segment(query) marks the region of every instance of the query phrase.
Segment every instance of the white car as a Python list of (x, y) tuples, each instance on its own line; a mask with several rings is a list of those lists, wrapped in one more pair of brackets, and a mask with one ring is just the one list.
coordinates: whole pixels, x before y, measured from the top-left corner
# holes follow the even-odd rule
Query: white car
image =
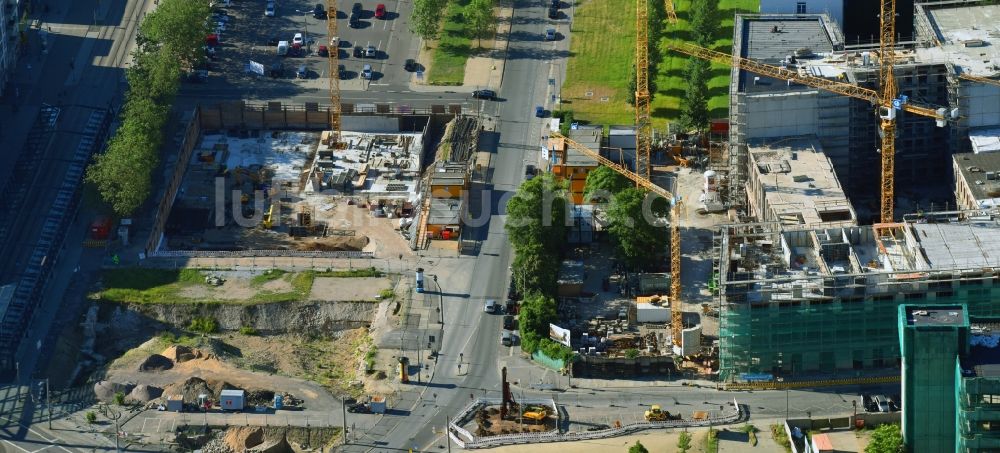
[(365, 64), (361, 73), (361, 77), (364, 79), (371, 80), (373, 74), (372, 70), (372, 66), (369, 64)]
[(271, 2), (268, 2), (265, 11), (265, 16), (270, 17), (274, 17), (276, 8), (275, 3)]
[(296, 44), (302, 45), (304, 43), (303, 34), (301, 33), (296, 33), (294, 36), (292, 41), (293, 45)]

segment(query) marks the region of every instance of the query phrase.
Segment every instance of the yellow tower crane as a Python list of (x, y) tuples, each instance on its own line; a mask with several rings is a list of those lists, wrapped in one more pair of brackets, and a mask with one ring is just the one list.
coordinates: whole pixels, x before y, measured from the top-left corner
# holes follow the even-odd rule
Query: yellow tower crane
[[(636, 35), (635, 60), (636, 80), (635, 103), (636, 151), (636, 173), (648, 180), (651, 176), (651, 168), (650, 157), (652, 145), (652, 125), (650, 117), (649, 66), (649, 29), (648, 0), (636, 0)], [(672, 24), (676, 23), (677, 18), (672, 0), (665, 0), (665, 9), (668, 21)]]
[(992, 79), (984, 77), (967, 74), (964, 73), (959, 75), (959, 78), (976, 82), (988, 84), (996, 86), (1000, 86), (1000, 80)]
[[(753, 73), (781, 80), (786, 80), (807, 86), (867, 101), (877, 106), (879, 110), (882, 148), (881, 203), (881, 223), (893, 222), (894, 160), (895, 117), (894, 104), (897, 94), (895, 80), (889, 71), (891, 98), (886, 98), (887, 90), (878, 91), (838, 81), (803, 74), (796, 71), (769, 65), (737, 56), (716, 51), (685, 43), (671, 45), (673, 51), (714, 62), (729, 65)], [(923, 105), (912, 101), (898, 102), (900, 110), (935, 119), (940, 127), (947, 122), (946, 109)]]
[(630, 170), (625, 167), (602, 156), (597, 152), (556, 132), (552, 132), (551, 136), (564, 141), (569, 146), (587, 155), (596, 160), (601, 164), (632, 180), (639, 187), (650, 191), (666, 199), (671, 203), (670, 240), (671, 279), (670, 286), (671, 330), (672, 341), (675, 346), (681, 346), (681, 335), (683, 327), (683, 322), (681, 300), (680, 261), (681, 253), (679, 223), (679, 202), (672, 193), (655, 184), (647, 178)]
[(330, 40), (330, 44), (328, 53), (329, 73), (330, 116), (329, 120), (331, 131), (330, 143), (333, 148), (340, 148), (341, 140), (341, 96), (339, 84), (340, 71), (339, 70), (339, 40), (337, 28), (337, 15), (336, 0), (327, 0), (327, 20), (328, 36)]

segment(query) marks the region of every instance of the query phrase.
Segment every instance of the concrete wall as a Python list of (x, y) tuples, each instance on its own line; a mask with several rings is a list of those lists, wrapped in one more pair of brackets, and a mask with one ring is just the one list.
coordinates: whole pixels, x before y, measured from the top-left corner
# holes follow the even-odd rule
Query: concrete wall
[(837, 23), (843, 23), (844, 18), (843, 7), (844, 0), (761, 0), (760, 5), (760, 13), (769, 13), (794, 14), (798, 13), (797, 6), (800, 3), (804, 3), (806, 8), (805, 13), (810, 14), (828, 13)]
[(145, 253), (149, 255), (157, 250), (163, 235), (163, 231), (178, 190), (185, 174), (194, 149), (198, 143), (201, 132), (201, 126), (200, 109), (193, 110), (193, 115), (185, 130), (182, 140), (178, 149), (178, 153), (173, 171), (165, 189), (165, 193), (161, 196), (155, 217), (154, 225), (146, 244)]
[(987, 126), (995, 126), (1000, 124), (1000, 87), (971, 81), (963, 80), (961, 88), (962, 95), (959, 101), (960, 114), (965, 118), (965, 125), (971, 128)]

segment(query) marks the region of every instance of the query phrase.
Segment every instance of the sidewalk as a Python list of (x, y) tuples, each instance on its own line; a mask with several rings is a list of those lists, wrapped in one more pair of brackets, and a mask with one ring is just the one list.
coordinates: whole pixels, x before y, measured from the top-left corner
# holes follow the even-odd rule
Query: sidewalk
[[(496, 9), (496, 17), (498, 24), (492, 49), (487, 56), (470, 56), (466, 62), (464, 82), (461, 86), (438, 86), (415, 82), (411, 79), (409, 83), (409, 89), (416, 92), (470, 92), (477, 89), (487, 88), (497, 91), (501, 88), (509, 43), (508, 39), (513, 22), (514, 9), (511, 1), (503, 0)], [(426, 50), (421, 39), (420, 51), (418, 57), (418, 61), (425, 62), (431, 58), (430, 52)]]

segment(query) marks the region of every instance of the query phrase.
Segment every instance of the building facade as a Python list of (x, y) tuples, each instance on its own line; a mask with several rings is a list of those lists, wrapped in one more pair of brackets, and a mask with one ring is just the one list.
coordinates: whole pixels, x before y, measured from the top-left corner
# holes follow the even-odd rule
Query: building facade
[(849, 378), (862, 373), (895, 374), (901, 357), (897, 312), (901, 303), (966, 304), (970, 316), (1000, 316), (1000, 306), (993, 302), (1000, 297), (1000, 214), (984, 216), (978, 211), (973, 218), (961, 213), (931, 213), (899, 223), (814, 229), (786, 229), (776, 222), (724, 226), (715, 239), (718, 283), (717, 302), (720, 309), (720, 378), (725, 381), (740, 381), (760, 373), (781, 377), (824, 375)]

